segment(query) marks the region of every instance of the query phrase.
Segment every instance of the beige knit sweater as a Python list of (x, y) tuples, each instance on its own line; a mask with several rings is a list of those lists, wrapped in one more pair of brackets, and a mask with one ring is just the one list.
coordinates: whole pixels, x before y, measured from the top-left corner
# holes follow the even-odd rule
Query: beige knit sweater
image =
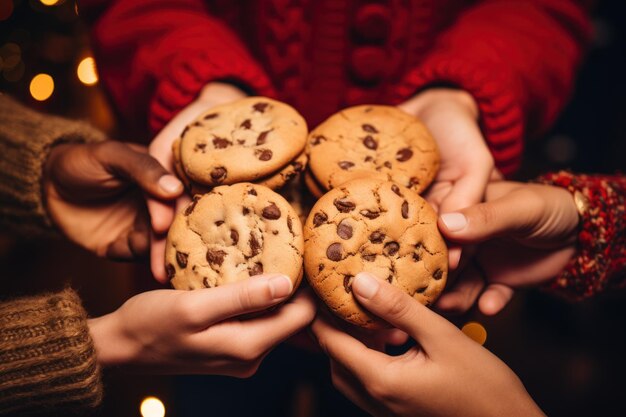
[[(6, 294), (0, 294), (0, 415), (17, 415), (35, 411), (44, 414), (53, 410), (69, 409), (80, 413), (97, 406), (102, 400), (102, 384), (94, 347), (87, 324), (87, 315), (76, 293), (69, 289), (59, 293), (13, 299)], [(87, 124), (39, 114), (28, 109), (0, 92), (0, 227), (29, 237), (53, 229), (42, 202), (41, 191), (42, 167), (51, 147), (57, 143), (71, 141), (99, 141), (105, 139), (104, 135)]]

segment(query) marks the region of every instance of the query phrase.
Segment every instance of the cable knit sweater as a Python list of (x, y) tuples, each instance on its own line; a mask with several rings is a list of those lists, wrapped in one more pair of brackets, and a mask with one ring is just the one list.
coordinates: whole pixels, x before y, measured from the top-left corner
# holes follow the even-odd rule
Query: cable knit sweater
[[(0, 415), (16, 415), (36, 411), (45, 415), (47, 411), (70, 408), (76, 411), (90, 409), (101, 403), (102, 393), (99, 367), (87, 324), (87, 316), (76, 293), (69, 289), (58, 293), (6, 300), (4, 294), (0, 300)], [(83, 122), (68, 121), (57, 117), (45, 116), (29, 110), (0, 92), (0, 228), (13, 230), (27, 236), (53, 230), (42, 203), (41, 184), (42, 167), (50, 149), (55, 143), (71, 141), (104, 141), (104, 135)]]
[(510, 174), (519, 165), (524, 137), (544, 130), (550, 126), (569, 97), (575, 72), (591, 33), (585, 0), (254, 0), (244, 2), (225, 0), (82, 0), (80, 13), (92, 23), (93, 43), (100, 75), (117, 107), (128, 120), (148, 123), (153, 132), (160, 130), (174, 115), (193, 100), (204, 84), (213, 81), (231, 81), (253, 93), (277, 97), (295, 106), (313, 126), (342, 107), (366, 103), (398, 104), (429, 86), (450, 85), (462, 88), (473, 95), (480, 109), (480, 123), (497, 165), (503, 173)]

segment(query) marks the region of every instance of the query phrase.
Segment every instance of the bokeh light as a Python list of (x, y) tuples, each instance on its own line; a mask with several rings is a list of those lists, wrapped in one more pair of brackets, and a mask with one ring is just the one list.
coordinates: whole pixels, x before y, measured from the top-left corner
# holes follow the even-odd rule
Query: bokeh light
[(487, 338), (487, 332), (485, 328), (480, 323), (471, 321), (465, 324), (461, 329), (464, 334), (469, 337), (473, 340), (483, 346)]
[(88, 85), (95, 85), (98, 81), (98, 77), (95, 66), (95, 60), (91, 57), (86, 57), (80, 62), (77, 68), (77, 75), (79, 79), (83, 84)]
[(0, 1), (0, 21), (7, 20), (11, 15), (13, 11), (13, 1), (11, 0), (4, 0)]
[(143, 417), (165, 417), (165, 407), (163, 403), (160, 399), (150, 396), (152, 397), (146, 397), (142, 402), (140, 408), (140, 412)]
[(34, 99), (39, 101), (43, 101), (49, 98), (52, 94), (54, 90), (54, 80), (50, 75), (43, 73), (37, 75), (31, 80), (30, 87), (30, 91), (31, 95)]
[(53, 6), (59, 3), (59, 0), (40, 0), (40, 2), (44, 5), (49, 6)]

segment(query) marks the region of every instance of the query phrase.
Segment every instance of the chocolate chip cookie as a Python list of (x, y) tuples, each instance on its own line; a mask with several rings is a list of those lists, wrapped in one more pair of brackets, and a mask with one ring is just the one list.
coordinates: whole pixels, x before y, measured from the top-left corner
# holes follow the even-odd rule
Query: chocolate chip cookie
[(206, 187), (243, 182), (254, 182), (260, 178), (272, 176), (287, 168), (303, 152), (308, 131), (306, 123), (300, 114), (289, 105), (264, 97), (250, 97), (212, 108), (201, 115), (184, 129), (179, 139), (173, 143), (173, 154), (177, 171), (185, 183), (194, 183)]
[(436, 176), (439, 166), (439, 154), (436, 143), (424, 125), (416, 118), (395, 107), (374, 105), (364, 105), (346, 109), (330, 117), (310, 133), (307, 145), (310, 170), (318, 184), (326, 190), (331, 189), (347, 181), (357, 178), (370, 177), (393, 182), (410, 188), (418, 193), (426, 189)]
[(327, 193), (314, 205), (304, 226), (305, 248), (304, 262), (307, 279), (317, 294), (335, 314), (356, 325), (371, 328), (383, 327), (384, 323), (361, 308), (351, 293), (352, 278), (360, 272), (368, 272), (402, 289), (421, 303), (428, 305), (434, 302), (445, 286), (448, 268), (448, 258), (447, 247), (437, 228), (437, 215), (427, 202), (411, 189), (394, 183), (369, 178), (353, 180), (343, 184)]
[(220, 186), (201, 196), (197, 195), (185, 210), (177, 214), (168, 234), (165, 255), (166, 271), (175, 289), (187, 289), (208, 288), (246, 279), (253, 275), (271, 272), (283, 273), (293, 280), (295, 289), (302, 279), (303, 241), (302, 226), (297, 214), (284, 198), (266, 187), (249, 183), (240, 183), (230, 186)]

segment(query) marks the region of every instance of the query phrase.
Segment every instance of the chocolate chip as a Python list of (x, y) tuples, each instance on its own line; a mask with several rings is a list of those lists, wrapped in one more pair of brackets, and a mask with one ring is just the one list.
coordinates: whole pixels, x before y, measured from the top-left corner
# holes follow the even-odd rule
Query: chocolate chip
[(370, 219), (374, 219), (380, 216), (380, 212), (377, 212), (368, 210), (362, 210), (361, 209), (360, 214)]
[(210, 176), (214, 183), (219, 183), (223, 181), (226, 177), (227, 176), (227, 172), (226, 168), (222, 167), (215, 167), (211, 172)]
[(392, 256), (396, 254), (399, 250), (400, 247), (398, 243), (391, 241), (393, 242), (389, 242), (384, 245), (384, 251), (388, 256)]
[(173, 265), (170, 263), (169, 262), (166, 266), (166, 270), (167, 278), (170, 280), (174, 278), (176, 271), (174, 265)]
[(318, 212), (320, 213), (315, 213), (313, 220), (314, 226), (317, 227), (318, 227), (324, 223), (328, 220), (328, 216), (324, 213), (322, 212)]
[(186, 126), (183, 130), (181, 134), (181, 138), (185, 138), (184, 137), (188, 131), (190, 127), (191, 126)]
[(219, 220), (214, 223), (214, 224), (219, 227), (220, 226), (225, 223), (223, 220)]
[(294, 235), (293, 228), (292, 220), (290, 216), (288, 216), (287, 219), (287, 224), (289, 232), (293, 235)]
[(266, 143), (268, 134), (270, 133), (270, 130), (262, 132), (261, 132), (258, 137), (256, 143), (256, 145), (262, 145)]
[(402, 204), (401, 209), (401, 213), (403, 218), (407, 219), (408, 217), (408, 202), (406, 201), (405, 200)]
[(353, 277), (352, 275), (345, 274), (347, 275), (344, 275), (343, 284), (346, 293), (351, 293), (352, 289), (351, 290)]
[(260, 253), (261, 246), (259, 242), (254, 234), (251, 234), (250, 237), (249, 241), (249, 245), (251, 250), (251, 257), (253, 257)]
[(194, 150), (196, 152), (200, 150), (201, 151), (204, 153), (205, 152), (206, 144), (203, 143), (199, 143), (195, 145)]
[(378, 145), (377, 141), (370, 135), (367, 135), (363, 140), (363, 142), (364, 146), (368, 148), (368, 149), (375, 150), (377, 149)]
[(186, 268), (188, 260), (188, 254), (177, 251), (176, 254), (176, 258), (178, 265), (182, 268)]
[(324, 270), (325, 266), (324, 264), (320, 263), (318, 266), (318, 272), (322, 272), (320, 271)]
[(208, 281), (208, 277), (204, 277), (203, 280), (203, 284), (205, 288), (211, 288), (211, 286), (209, 282)]
[(416, 293), (423, 293), (427, 290), (428, 286), (423, 286), (425, 287), (421, 287), (416, 290)]
[(246, 119), (245, 121), (241, 123), (240, 127), (246, 129), (250, 129), (252, 125), (251, 126), (251, 121), (250, 119)]
[(442, 271), (439, 269), (436, 269), (432, 275), (435, 280), (439, 280), (441, 279), (443, 275), (443, 271)]
[(337, 229), (337, 233), (339, 237), (345, 240), (346, 240), (350, 239), (353, 235), (353, 230), (352, 226), (348, 223), (346, 219), (344, 219), (338, 224)]
[(269, 103), (263, 102), (258, 102), (253, 105), (253, 110), (262, 113), (264, 113), (266, 109), (269, 105)]
[(387, 281), (390, 283), (392, 283), (393, 277), (394, 276), (390, 274), (387, 278)]
[(203, 117), (204, 121), (205, 120), (213, 119), (219, 116), (219, 114), (217, 113), (212, 113), (210, 114), (209, 114)]
[(248, 271), (250, 276), (259, 275), (263, 273), (263, 267), (262, 263), (258, 262), (253, 265), (253, 266), (248, 268)]
[(255, 189), (253, 188), (252, 188), (248, 190), (248, 194), (251, 195), (257, 196), (257, 193)]
[(250, 213), (250, 209), (246, 207), (243, 207), (242, 209), (242, 213), (244, 216), (249, 214)]
[(267, 149), (264, 149), (260, 150), (256, 150), (255, 153), (259, 160), (264, 161), (268, 161), (272, 158), (273, 154), (271, 150)]
[(363, 130), (369, 133), (379, 133), (377, 129), (373, 126), (369, 124), (363, 124), (362, 127)]
[(278, 235), (279, 233), (279, 231), (275, 230), (273, 230), (272, 233), (274, 235)]
[(239, 234), (236, 230), (232, 229), (231, 230), (230, 235), (232, 242), (233, 240), (233, 245), (236, 245), (238, 242), (239, 238)]
[(215, 148), (218, 149), (222, 149), (226, 148), (231, 145), (233, 143), (225, 138), (217, 137), (215, 137), (212, 142)]
[(304, 166), (301, 162), (295, 161), (296, 162), (292, 162), (292, 166), (293, 166), (295, 171), (297, 172), (301, 172), (303, 170)]
[(220, 266), (223, 264), (225, 256), (226, 256), (226, 252), (221, 250), (209, 249), (206, 254), (206, 258), (210, 265), (211, 264), (212, 264)]
[(417, 262), (421, 261), (421, 255), (419, 253), (415, 252), (414, 252), (412, 256), (413, 261)]
[(368, 155), (368, 156), (365, 157), (364, 161), (367, 162), (371, 162), (375, 159), (373, 157)]
[(322, 141), (326, 141), (328, 139), (322, 135), (316, 135), (311, 138), (310, 143), (313, 146), (319, 145)]
[(420, 180), (419, 179), (415, 177), (411, 177), (411, 178), (409, 182), (408, 187), (413, 187), (414, 185), (418, 185), (420, 184)]
[(370, 262), (374, 262), (376, 258), (376, 254), (362, 254), (362, 257), (365, 261)]
[(245, 139), (238, 139), (237, 142), (240, 145), (244, 145), (245, 143)]
[(338, 162), (339, 167), (344, 170), (347, 170), (355, 165), (355, 164), (349, 161), (342, 161)]
[(409, 148), (403, 148), (399, 150), (398, 150), (395, 157), (397, 161), (402, 162), (404, 162), (408, 160), (412, 157), (413, 153), (413, 151)]
[(342, 260), (343, 258), (343, 249), (340, 243), (332, 243), (327, 249), (326, 254), (327, 258), (333, 261), (337, 262)]
[(399, 187), (397, 185), (393, 184), (391, 187), (391, 190), (396, 194), (401, 197), (403, 197), (403, 196), (400, 191)]
[(275, 203), (271, 203), (271, 204), (263, 209), (262, 214), (263, 217), (269, 220), (275, 220), (280, 218), (281, 216), (281, 212), (279, 208), (277, 207)]
[(194, 196), (194, 198), (191, 202), (186, 208), (184, 212), (185, 217), (186, 216), (190, 215), (193, 211), (198, 201), (198, 198), (195, 198)]
[(383, 165), (387, 168), (390, 169), (392, 168), (392, 165), (390, 161), (385, 161)]
[(383, 242), (385, 238), (385, 234), (379, 231), (375, 231), (370, 234), (369, 239), (371, 243), (375, 243), (376, 244), (381, 243)]
[(336, 199), (334, 200), (334, 204), (338, 211), (344, 213), (350, 212), (351, 211), (355, 209), (356, 205), (351, 201), (346, 198), (342, 198), (340, 199)]

